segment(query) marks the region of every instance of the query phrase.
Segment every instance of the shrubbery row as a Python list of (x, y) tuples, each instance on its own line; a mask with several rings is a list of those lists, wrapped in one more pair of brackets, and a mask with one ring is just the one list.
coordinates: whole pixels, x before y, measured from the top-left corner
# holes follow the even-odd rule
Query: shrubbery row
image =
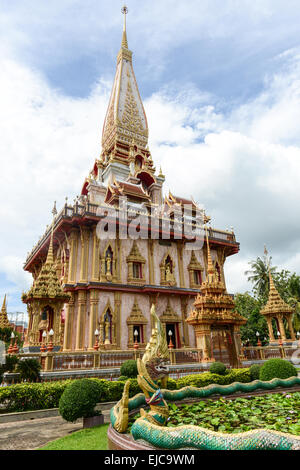
[[(33, 410), (54, 408), (58, 407), (59, 399), (67, 386), (74, 381), (71, 380), (64, 381), (37, 383), (17, 384), (6, 387), (0, 388), (0, 405), (4, 405), (6, 410), (10, 412), (17, 411)], [(224, 376), (208, 373), (196, 375), (186, 376), (177, 380), (168, 379), (167, 389), (179, 389), (186, 386), (202, 387), (214, 383), (225, 385), (237, 381), (246, 383), (250, 381), (250, 376), (249, 369), (237, 369), (230, 372)], [(105, 402), (116, 401), (121, 398), (123, 390), (125, 378), (120, 381), (110, 381), (93, 378), (98, 382), (100, 389), (100, 397), (99, 402)], [(130, 390), (130, 397), (131, 397), (141, 392), (136, 379), (131, 379)]]
[[(234, 382), (247, 383), (257, 379), (258, 377), (262, 380), (270, 380), (274, 377), (285, 378), (298, 375), (295, 367), (287, 361), (279, 359), (271, 359), (261, 367), (254, 365), (249, 368), (228, 370), (224, 375), (216, 374), (209, 372), (199, 374), (189, 375), (176, 380), (172, 379), (168, 379), (167, 387), (169, 390), (180, 389), (187, 386), (193, 386), (199, 388), (207, 386), (211, 384), (228, 385)], [(59, 400), (67, 386), (74, 382), (71, 380), (53, 382), (16, 384), (6, 387), (0, 388), (0, 404), (8, 411), (19, 411), (57, 408), (59, 404)], [(90, 380), (97, 381), (97, 388), (99, 391), (99, 402), (112, 402), (117, 401), (121, 398), (125, 380), (128, 379), (124, 376), (117, 381), (110, 381), (94, 378)], [(136, 379), (130, 378), (130, 397), (131, 397), (141, 392)]]

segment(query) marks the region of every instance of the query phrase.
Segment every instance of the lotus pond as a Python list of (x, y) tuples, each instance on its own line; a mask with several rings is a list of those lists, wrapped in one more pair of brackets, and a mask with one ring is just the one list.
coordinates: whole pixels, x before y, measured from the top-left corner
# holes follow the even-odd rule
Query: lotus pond
[[(169, 416), (168, 427), (172, 427), (184, 425), (195, 425), (215, 431), (226, 433), (237, 433), (262, 428), (266, 428), (296, 435), (300, 435), (300, 392), (294, 393), (282, 393), (268, 394), (261, 396), (246, 396), (242, 398), (236, 398), (232, 399), (220, 398), (216, 400), (209, 399), (190, 404), (177, 405), (169, 403)], [(130, 419), (130, 428), (133, 423), (140, 415), (137, 414)]]

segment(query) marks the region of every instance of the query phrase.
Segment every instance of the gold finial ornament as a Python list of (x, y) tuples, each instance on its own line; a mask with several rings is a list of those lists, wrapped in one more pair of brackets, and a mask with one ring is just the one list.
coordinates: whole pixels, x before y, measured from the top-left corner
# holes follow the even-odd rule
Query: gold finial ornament
[(128, 13), (128, 9), (126, 5), (124, 5), (121, 10), (121, 11), (124, 16), (123, 37), (122, 35), (122, 47), (125, 47), (123, 48), (128, 49), (127, 35), (126, 30), (126, 16)]

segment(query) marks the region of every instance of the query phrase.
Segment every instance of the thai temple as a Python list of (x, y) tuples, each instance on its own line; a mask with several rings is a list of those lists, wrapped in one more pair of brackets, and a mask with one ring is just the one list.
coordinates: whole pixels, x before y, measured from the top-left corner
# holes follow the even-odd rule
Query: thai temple
[[(236, 364), (240, 356), (239, 328), (246, 320), (234, 312), (233, 298), (227, 293), (224, 272), (224, 264), (229, 256), (239, 253), (239, 245), (233, 231), (215, 229), (208, 225), (210, 219), (196, 202), (176, 195), (178, 191), (164, 193), (164, 177), (161, 168), (158, 172), (148, 144), (149, 126), (133, 69), (132, 53), (128, 46), (125, 16), (121, 47), (117, 56), (116, 71), (102, 133), (102, 148), (82, 186), (80, 196), (71, 204), (67, 201), (58, 214), (54, 208), (53, 221), (26, 259), (24, 269), (33, 275), (33, 286), (22, 298), (27, 305), (29, 320), (28, 333), (24, 347), (25, 352), (40, 351), (44, 331), (48, 334), (52, 330), (54, 350), (66, 352), (92, 351), (97, 333), (101, 350), (129, 350), (137, 343), (141, 349), (145, 347), (151, 335), (150, 306), (154, 303), (161, 322), (165, 325), (168, 339), (177, 351), (197, 347), (201, 352), (201, 360), (226, 360)], [(186, 218), (191, 228), (202, 234), (202, 244), (193, 244), (183, 230), (183, 213), (186, 206), (190, 207)], [(145, 227), (141, 224), (138, 236), (129, 236), (135, 220), (152, 221)], [(106, 229), (100, 230), (98, 225), (106, 220)]]

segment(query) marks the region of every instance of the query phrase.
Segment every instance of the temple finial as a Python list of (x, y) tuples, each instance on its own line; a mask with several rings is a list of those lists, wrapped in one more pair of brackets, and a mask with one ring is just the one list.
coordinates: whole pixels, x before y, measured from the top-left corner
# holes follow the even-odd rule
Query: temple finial
[(51, 229), (51, 235), (49, 247), (46, 262), (47, 264), (51, 264), (52, 265), (54, 260), (53, 257), (53, 238), (54, 224), (55, 218), (57, 214), (56, 204), (56, 200), (54, 203), (54, 208), (53, 206), (52, 213), (53, 217)]
[(6, 312), (6, 293), (3, 301), (2, 309), (1, 310), (2, 312)]
[(123, 31), (121, 47), (128, 49), (127, 35), (126, 28), (126, 16), (128, 13), (128, 9), (126, 5), (124, 5), (121, 10), (124, 16), (124, 22)]
[(214, 274), (215, 272), (215, 270), (212, 261), (208, 236), (207, 226), (205, 225), (206, 238), (207, 246), (207, 256), (208, 268), (207, 270), (208, 274)]

